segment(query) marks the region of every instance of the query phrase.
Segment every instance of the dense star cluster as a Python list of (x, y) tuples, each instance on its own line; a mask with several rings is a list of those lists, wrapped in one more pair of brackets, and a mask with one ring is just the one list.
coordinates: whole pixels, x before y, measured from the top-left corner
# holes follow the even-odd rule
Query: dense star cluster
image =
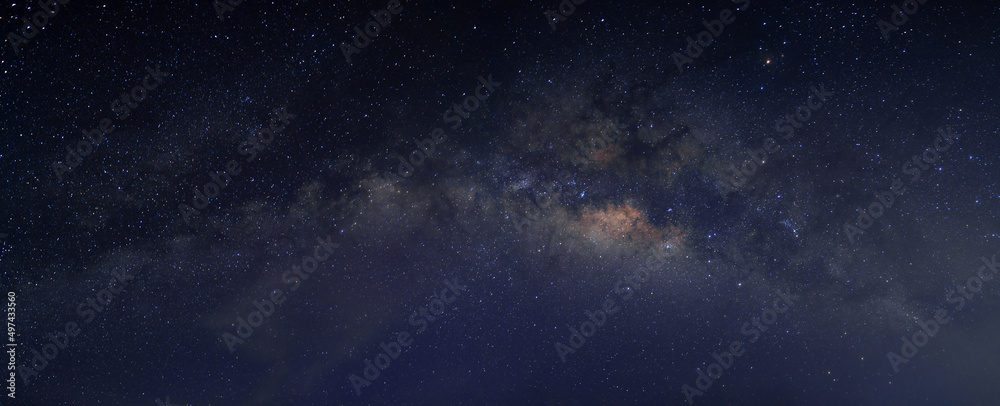
[(179, 4), (37, 0), (9, 2), (0, 8), (2, 140), (0, 151), (0, 284), (6, 297), (4, 405), (851, 405), (996, 404), (1000, 394), (998, 253), (1000, 246), (999, 6), (988, 2), (916, 0), (871, 2), (718, 0), (702, 2), (563, 0), (272, 2), (217, 0)]

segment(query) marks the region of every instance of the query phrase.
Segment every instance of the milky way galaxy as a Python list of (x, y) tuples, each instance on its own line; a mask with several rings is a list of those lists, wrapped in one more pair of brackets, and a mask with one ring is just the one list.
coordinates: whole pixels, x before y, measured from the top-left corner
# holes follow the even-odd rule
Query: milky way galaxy
[(3, 129), (0, 260), (8, 323), (5, 404), (46, 405), (990, 405), (998, 403), (1000, 309), (998, 143), (997, 5), (975, 2), (762, 2), (743, 0), (683, 4), (659, 1), (493, 0), (471, 3), (391, 1), (322, 3), (306, 0), (271, 3), (229, 0), (184, 4), (96, 3), (45, 0), (9, 3), (0, 14), (7, 41), (0, 56)]

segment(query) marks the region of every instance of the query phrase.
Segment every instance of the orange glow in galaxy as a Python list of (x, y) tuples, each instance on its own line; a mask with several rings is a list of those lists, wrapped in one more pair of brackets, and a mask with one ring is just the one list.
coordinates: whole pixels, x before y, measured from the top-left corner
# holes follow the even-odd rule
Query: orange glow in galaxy
[(683, 243), (687, 235), (683, 230), (671, 225), (661, 228), (650, 224), (645, 213), (630, 205), (615, 205), (609, 204), (603, 209), (585, 208), (578, 224), (584, 235), (593, 238), (616, 240), (622, 240), (640, 243), (659, 244), (666, 243), (672, 246), (677, 246)]

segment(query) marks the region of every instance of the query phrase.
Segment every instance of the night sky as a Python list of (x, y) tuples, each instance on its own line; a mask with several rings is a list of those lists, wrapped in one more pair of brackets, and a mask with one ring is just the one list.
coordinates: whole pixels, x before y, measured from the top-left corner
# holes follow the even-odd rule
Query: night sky
[(999, 4), (983, 1), (710, 1), (706, 2), (562, 0), (271, 2), (231, 0), (191, 2), (7, 1), (0, 10), (4, 41), (0, 57), (0, 284), (6, 297), (4, 405), (1000, 405), (1000, 138)]

